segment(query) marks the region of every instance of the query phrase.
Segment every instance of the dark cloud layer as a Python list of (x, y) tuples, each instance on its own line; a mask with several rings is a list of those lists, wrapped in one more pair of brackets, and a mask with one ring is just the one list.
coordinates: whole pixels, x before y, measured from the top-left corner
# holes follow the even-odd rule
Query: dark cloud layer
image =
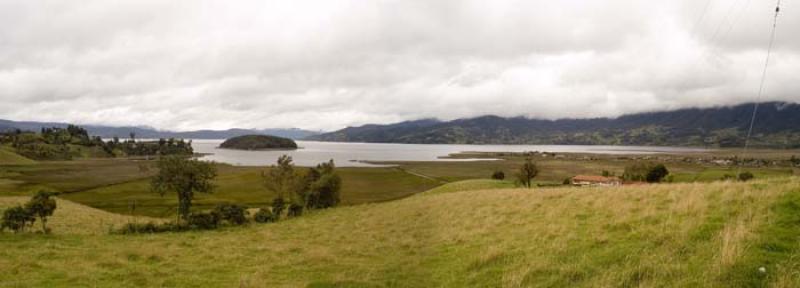
[[(122, 125), (148, 125), (164, 129), (296, 127), (327, 130), (367, 123), (382, 123), (429, 117), (449, 119), (490, 114), (544, 118), (613, 116), (626, 113), (699, 106), (703, 107), (755, 101), (774, 9), (770, 1), (733, 0), (673, 1), (425, 1), (341, 1), (319, 0), (273, 1), (150, 1), (141, 0), (33, 1), (0, 0), (0, 118)], [(800, 6), (785, 2), (779, 22), (778, 33), (763, 100), (800, 101), (800, 37)]]

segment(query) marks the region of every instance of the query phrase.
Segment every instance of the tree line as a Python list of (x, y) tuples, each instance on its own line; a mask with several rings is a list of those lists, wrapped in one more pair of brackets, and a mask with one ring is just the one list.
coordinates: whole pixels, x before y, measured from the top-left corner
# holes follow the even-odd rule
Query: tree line
[(48, 128), (44, 127), (38, 133), (16, 129), (8, 132), (0, 133), (0, 144), (9, 144), (19, 155), (38, 160), (69, 160), (80, 153), (69, 146), (79, 146), (91, 148), (96, 147), (108, 157), (166, 155), (193, 155), (192, 142), (181, 139), (160, 139), (156, 141), (136, 141), (135, 134), (131, 133), (129, 139), (122, 140), (118, 137), (105, 141), (98, 136), (90, 136), (85, 128), (74, 125), (69, 125), (65, 128), (55, 127)]

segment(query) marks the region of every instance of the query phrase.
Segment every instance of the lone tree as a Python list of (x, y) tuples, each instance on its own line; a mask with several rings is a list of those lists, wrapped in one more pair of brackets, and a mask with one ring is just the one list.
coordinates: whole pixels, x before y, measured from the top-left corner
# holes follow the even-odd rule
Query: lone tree
[(263, 182), (266, 189), (276, 195), (272, 202), (273, 206), (273, 212), (278, 219), (288, 201), (289, 204), (296, 203), (305, 206), (303, 191), (305, 187), (302, 175), (294, 169), (291, 156), (281, 155), (277, 161), (277, 165), (271, 166), (269, 170), (262, 173)]
[(190, 213), (191, 203), (196, 192), (205, 193), (211, 193), (214, 188), (212, 181), (216, 176), (216, 170), (212, 163), (187, 158), (179, 156), (167, 156), (159, 159), (157, 164), (158, 172), (151, 182), (151, 189), (163, 196), (168, 192), (174, 192), (177, 194), (179, 203), (178, 209), (179, 215), (186, 221)]
[(23, 231), (28, 225), (32, 225), (35, 221), (35, 217), (31, 214), (29, 210), (21, 206), (17, 206), (10, 208), (6, 209), (3, 213), (2, 219), (0, 222), (0, 231), (1, 231), (7, 228), (17, 233)]
[(530, 188), (532, 184), (532, 179), (538, 175), (539, 171), (537, 166), (531, 158), (526, 158), (524, 164), (520, 168), (517, 174), (517, 178), (520, 183), (525, 187)]
[(39, 218), (42, 225), (42, 231), (45, 233), (49, 233), (49, 230), (46, 225), (47, 221), (47, 217), (51, 216), (54, 212), (57, 207), (55, 199), (50, 198), (53, 194), (53, 193), (41, 191), (34, 195), (28, 203), (26, 203), (25, 208), (31, 215)]

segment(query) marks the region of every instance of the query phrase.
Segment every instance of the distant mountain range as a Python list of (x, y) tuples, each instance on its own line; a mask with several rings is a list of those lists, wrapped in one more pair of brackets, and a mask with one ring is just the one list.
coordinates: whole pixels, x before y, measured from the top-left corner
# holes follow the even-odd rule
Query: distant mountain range
[[(121, 127), (90, 125), (79, 125), (87, 129), (90, 135), (106, 138), (118, 137), (123, 138), (128, 138), (131, 133), (135, 133), (136, 138), (172, 138), (195, 139), (225, 139), (245, 135), (270, 135), (294, 139), (300, 139), (320, 133), (296, 128), (286, 129), (239, 129), (217, 130), (203, 130), (179, 132), (158, 130), (150, 127)], [(0, 131), (17, 129), (31, 131), (39, 131), (43, 127), (66, 127), (68, 123), (46, 122), (28, 122), (4, 120), (0, 119)]]
[[(310, 140), (351, 142), (455, 144), (538, 144), (680, 146), (715, 147), (743, 147), (754, 103), (727, 107), (680, 109), (682, 110), (634, 114), (611, 118), (545, 120), (520, 117), (507, 118), (491, 116), (445, 121), (426, 119), (386, 125), (366, 125), (358, 127), (349, 127), (338, 131), (306, 137)], [(761, 104), (755, 121), (754, 132), (751, 142), (755, 147), (800, 148), (800, 105), (793, 103), (769, 102)]]

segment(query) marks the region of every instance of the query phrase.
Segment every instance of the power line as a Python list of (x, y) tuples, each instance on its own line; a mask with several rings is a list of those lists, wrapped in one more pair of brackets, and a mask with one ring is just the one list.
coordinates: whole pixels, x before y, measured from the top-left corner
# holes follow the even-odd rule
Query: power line
[[(744, 160), (744, 156), (746, 156), (749, 146), (756, 118), (763, 92), (765, 80), (767, 75), (767, 71), (775, 38), (778, 18), (780, 11), (780, 6), (781, 0), (777, 0), (770, 39), (768, 47), (764, 66), (756, 100), (752, 114), (751, 119), (745, 141), (744, 145), (744, 149), (742, 155), (742, 160)], [(737, 177), (741, 172), (741, 165), (738, 165)]]

